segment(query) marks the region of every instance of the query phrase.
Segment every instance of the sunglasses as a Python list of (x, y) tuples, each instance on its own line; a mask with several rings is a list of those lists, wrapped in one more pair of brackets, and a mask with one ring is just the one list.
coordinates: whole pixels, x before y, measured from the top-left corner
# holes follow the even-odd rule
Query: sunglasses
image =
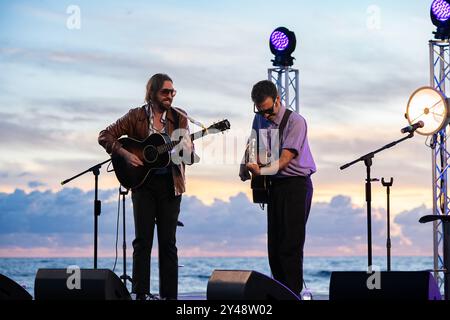
[(163, 95), (165, 96), (169, 95), (173, 96), (172, 97), (176, 95), (177, 91), (174, 89), (161, 89), (159, 92)]
[(254, 106), (254, 110), (253, 110), (255, 114), (263, 115), (266, 114), (273, 114), (274, 112), (275, 102), (274, 102), (271, 108), (264, 110), (259, 110), (259, 109), (256, 105), (255, 103)]

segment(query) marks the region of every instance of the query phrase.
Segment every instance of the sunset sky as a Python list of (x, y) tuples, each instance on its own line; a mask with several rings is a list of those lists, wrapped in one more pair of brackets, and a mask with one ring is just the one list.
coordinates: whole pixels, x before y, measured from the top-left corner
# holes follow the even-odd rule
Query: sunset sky
[[(361, 162), (341, 172), (340, 166), (401, 137), (400, 128), (407, 125), (404, 115), (408, 98), (415, 89), (429, 84), (428, 42), (434, 29), (429, 18), (430, 0), (368, 1), (282, 1), (283, 7), (272, 1), (180, 1), (19, 1), (0, 1), (0, 233), (0, 256), (92, 256), (92, 228), (93, 175), (87, 174), (63, 187), (59, 182), (109, 158), (97, 142), (97, 133), (130, 109), (143, 105), (146, 81), (153, 74), (161, 71), (170, 75), (178, 92), (173, 104), (188, 111), (190, 115), (206, 124), (225, 119), (230, 121), (232, 129), (226, 133), (208, 137), (195, 143), (202, 162), (187, 169), (187, 192), (183, 199), (180, 218), (186, 225), (177, 235), (181, 256), (264, 256), (266, 252), (266, 215), (250, 201), (250, 185), (238, 179), (238, 168), (253, 116), (250, 92), (253, 83), (266, 78), (272, 56), (268, 44), (269, 35), (277, 26), (285, 26), (296, 33), (295, 67), (300, 71), (300, 113), (308, 120), (309, 140), (318, 170), (313, 179), (315, 190), (306, 243), (306, 255), (365, 255), (366, 232), (364, 193), (365, 166)], [(431, 255), (432, 226), (417, 223), (421, 215), (430, 214), (432, 204), (431, 151), (425, 144), (426, 136), (417, 136), (375, 156), (372, 171), (374, 177), (394, 177), (391, 197), (393, 255)], [(103, 167), (100, 182), (103, 211), (100, 221), (100, 252), (106, 256), (113, 255), (118, 183), (114, 175)], [(384, 255), (386, 190), (377, 182), (373, 184), (374, 254)], [(132, 228), (132, 214), (129, 206), (128, 222)], [(191, 131), (200, 130), (192, 124)]]

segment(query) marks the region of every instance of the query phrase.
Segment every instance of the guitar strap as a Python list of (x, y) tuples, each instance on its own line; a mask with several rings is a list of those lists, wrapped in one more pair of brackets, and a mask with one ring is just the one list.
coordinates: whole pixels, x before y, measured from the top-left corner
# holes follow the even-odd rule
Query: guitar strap
[(180, 128), (181, 124), (180, 121), (180, 117), (178, 113), (178, 112), (174, 112), (174, 110), (176, 111), (176, 108), (171, 107), (173, 108), (169, 109), (171, 110), (173, 115), (174, 115), (175, 120), (175, 124), (174, 128), (175, 130)]
[[(283, 133), (286, 126), (289, 118), (292, 112), (291, 110), (287, 109), (286, 110), (278, 128), (279, 147), (280, 149), (279, 151), (281, 156), (281, 150), (283, 139)], [(244, 156), (246, 160), (244, 161), (248, 162), (249, 152), (249, 146), (247, 146), (246, 153)], [(260, 142), (259, 138), (260, 138), (258, 133), (256, 137), (258, 149), (259, 151)]]
[[(251, 186), (253, 190), (253, 202), (259, 204), (262, 210), (264, 210), (265, 204), (268, 204), (270, 200), (270, 187), (272, 180), (270, 176), (261, 175), (261, 176), (252, 177)], [(293, 111), (286, 109), (282, 119), (278, 128), (279, 143), (280, 153), (281, 155), (281, 150), (283, 139), (283, 133), (286, 126), (289, 118)], [(259, 133), (256, 138), (258, 145), (258, 151), (259, 149)], [(248, 145), (245, 157), (249, 156), (248, 155)], [(272, 143), (268, 141), (269, 145)], [(270, 136), (267, 137), (270, 139)], [(270, 135), (270, 131), (268, 134)]]
[(201, 127), (202, 129), (206, 129), (207, 131), (207, 127), (199, 121), (182, 112), (175, 107), (171, 107), (172, 111), (173, 110), (180, 115), (188, 120), (192, 123), (196, 125)]
[(288, 120), (292, 112), (290, 109), (286, 109), (281, 122), (278, 129), (279, 129), (279, 132), (280, 152), (281, 150), (283, 139), (283, 133), (286, 126)]
[[(177, 108), (175, 107), (171, 107), (170, 109), (172, 112), (175, 118), (175, 122), (176, 124), (174, 128), (175, 130), (181, 128), (181, 116), (182, 116), (192, 122), (191, 118), (182, 112)], [(191, 164), (195, 162), (195, 156), (196, 158), (195, 151), (191, 156)], [(203, 124), (202, 126), (204, 127)]]

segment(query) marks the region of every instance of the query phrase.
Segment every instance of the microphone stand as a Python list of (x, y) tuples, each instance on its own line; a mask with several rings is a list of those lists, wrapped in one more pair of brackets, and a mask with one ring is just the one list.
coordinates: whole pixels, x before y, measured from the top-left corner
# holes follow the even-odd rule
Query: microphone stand
[(382, 185), (386, 187), (387, 197), (387, 239), (386, 243), (387, 255), (387, 271), (391, 271), (391, 248), (390, 227), (390, 188), (393, 184), (393, 178), (391, 177), (389, 181), (385, 181), (384, 178), (381, 179)]
[(119, 193), (122, 197), (123, 215), (123, 273), (120, 277), (123, 281), (126, 288), (126, 281), (129, 280), (131, 284), (132, 282), (132, 278), (126, 274), (126, 225), (125, 204), (125, 197), (128, 193), (129, 189), (122, 189), (122, 185), (119, 188)]
[(392, 147), (401, 142), (414, 136), (414, 131), (411, 131), (407, 136), (400, 139), (392, 142), (374, 151), (362, 156), (359, 158), (340, 167), (340, 170), (343, 170), (360, 161), (364, 161), (366, 168), (365, 198), (367, 203), (367, 236), (368, 258), (368, 270), (371, 271), (372, 263), (372, 237), (371, 214), (371, 181), (378, 181), (378, 179), (371, 179), (371, 172), (372, 160), (376, 154), (388, 148)]
[(95, 177), (95, 185), (94, 214), (94, 269), (97, 269), (97, 258), (98, 236), (98, 217), (101, 213), (101, 202), (98, 198), (98, 177), (100, 173), (100, 169), (102, 165), (107, 163), (111, 161), (111, 159), (108, 159), (74, 176), (61, 182), (61, 185), (64, 185), (69, 182), (88, 172), (92, 172)]

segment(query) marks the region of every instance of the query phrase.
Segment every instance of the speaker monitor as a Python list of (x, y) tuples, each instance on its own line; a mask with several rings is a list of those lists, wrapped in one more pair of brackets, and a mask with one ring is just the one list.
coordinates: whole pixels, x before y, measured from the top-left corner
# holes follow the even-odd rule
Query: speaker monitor
[(239, 270), (214, 270), (208, 282), (207, 289), (207, 300), (299, 300), (298, 296), (294, 294), (291, 290), (276, 280), (255, 271)]
[(35, 299), (38, 300), (131, 300), (131, 297), (127, 289), (116, 274), (107, 269), (78, 269), (80, 273), (79, 281), (78, 285), (73, 276), (77, 277), (76, 272), (68, 272), (67, 269), (39, 269), (35, 279)]
[(32, 300), (32, 296), (22, 287), (17, 283), (11, 279), (1, 274), (0, 275), (0, 300)]
[[(439, 289), (435, 280), (431, 273), (426, 271), (383, 271), (376, 274), (370, 274), (366, 272), (351, 271), (349, 272), (332, 272), (330, 280), (330, 300), (367, 300), (371, 299), (388, 300), (393, 299), (397, 300), (401, 299), (416, 300), (441, 300), (441, 296)], [(369, 286), (373, 288), (369, 290)]]

